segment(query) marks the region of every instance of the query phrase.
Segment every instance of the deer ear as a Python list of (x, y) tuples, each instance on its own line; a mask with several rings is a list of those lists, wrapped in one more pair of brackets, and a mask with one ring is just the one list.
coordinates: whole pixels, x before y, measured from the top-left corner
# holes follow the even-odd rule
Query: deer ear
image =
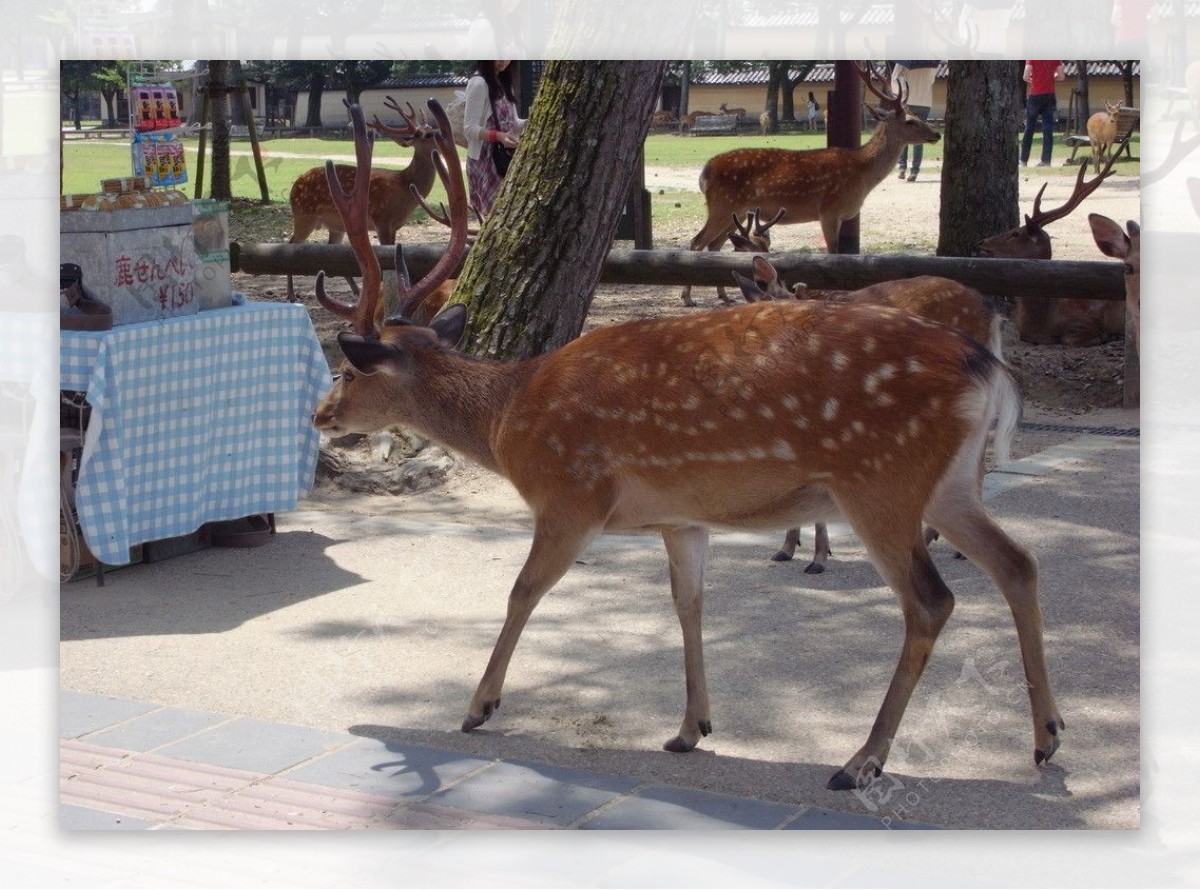
[(752, 252), (755, 246), (753, 242), (738, 233), (734, 232), (729, 234), (729, 239), (736, 251), (747, 252)]
[(362, 375), (369, 376), (381, 371), (385, 371), (402, 357), (402, 352), (394, 347), (378, 340), (343, 331), (337, 335), (338, 343), (351, 366)]
[(1106, 255), (1114, 258), (1123, 259), (1127, 257), (1130, 249), (1130, 241), (1124, 230), (1114, 221), (1107, 217), (1100, 214), (1093, 213), (1088, 215), (1088, 221), (1095, 241), (1100, 250)]
[(883, 121), (892, 116), (890, 112), (881, 110), (871, 105), (864, 103), (864, 106), (871, 115), (878, 121)]
[(467, 323), (467, 308), (465, 304), (458, 303), (450, 305), (439, 312), (430, 323), (429, 327), (437, 334), (439, 340), (448, 346), (456, 347), (462, 338)]
[(760, 255), (756, 255), (752, 261), (753, 272), (757, 279), (770, 283), (778, 282), (778, 273), (774, 266), (767, 260)]
[(752, 303), (762, 301), (769, 301), (769, 297), (764, 290), (760, 288), (757, 282), (735, 271), (732, 274), (741, 291), (744, 298), (747, 302)]

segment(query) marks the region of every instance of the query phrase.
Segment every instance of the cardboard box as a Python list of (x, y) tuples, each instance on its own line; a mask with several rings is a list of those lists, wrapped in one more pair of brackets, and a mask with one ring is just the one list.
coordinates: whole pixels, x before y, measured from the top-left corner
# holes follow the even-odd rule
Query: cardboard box
[(105, 211), (72, 210), (60, 214), (60, 261), (77, 263), (82, 269), (84, 286), (99, 300), (112, 308), (114, 325), (125, 324), (195, 314), (200, 307), (195, 280), (198, 264), (192, 229), (194, 208), (187, 205)]

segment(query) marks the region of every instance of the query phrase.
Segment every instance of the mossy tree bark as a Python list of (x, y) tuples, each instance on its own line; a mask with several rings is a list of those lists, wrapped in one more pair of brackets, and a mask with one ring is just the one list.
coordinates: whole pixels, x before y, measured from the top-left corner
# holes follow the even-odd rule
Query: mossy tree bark
[(980, 240), (1018, 225), (1019, 175), (1019, 132), (1022, 61), (951, 61), (949, 67), (947, 94), (945, 144), (940, 195), (939, 256), (971, 256)]
[(469, 304), (470, 315), (465, 348), (474, 354), (497, 358), (529, 357), (555, 348), (577, 337), (581, 332), (605, 256), (611, 247), (667, 64), (659, 61), (547, 61), (526, 130), (499, 196), (469, 255), (452, 300)]

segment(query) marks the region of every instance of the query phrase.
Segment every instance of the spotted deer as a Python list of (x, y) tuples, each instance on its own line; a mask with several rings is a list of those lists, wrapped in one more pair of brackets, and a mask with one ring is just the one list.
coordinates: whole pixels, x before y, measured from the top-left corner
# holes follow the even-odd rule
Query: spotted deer
[[(1044, 297), (1018, 297), (1013, 318), (1020, 340), (1039, 345), (1060, 343), (1074, 347), (1094, 345), (1124, 332), (1124, 310), (1118, 300), (1048, 299)], [(1048, 183), (1042, 185), (1034, 199), (1032, 215), (1026, 215), (1024, 225), (981, 240), (976, 248), (980, 256), (991, 258), (1030, 259), (1052, 259), (1052, 243), (1045, 226), (1067, 217), (1112, 174), (1117, 151), (1113, 151), (1106, 164), (1092, 179), (1085, 181), (1087, 165), (1081, 165), (1071, 194), (1061, 206), (1048, 210), (1042, 210), (1041, 201)]]
[(730, 115), (735, 117), (739, 123), (746, 117), (747, 113), (746, 109), (742, 107), (729, 108), (724, 101), (719, 105), (718, 113), (722, 115)]
[[(913, 278), (879, 283), (854, 291), (822, 291), (818, 297), (830, 305), (876, 305), (899, 309), (953, 328), (987, 347), (994, 356), (1002, 358), (1001, 326), (1002, 318), (979, 292), (954, 280), (936, 276), (918, 276)], [(752, 277), (733, 273), (747, 302), (770, 300), (811, 299), (816, 295), (800, 282), (787, 289), (773, 265), (763, 257), (757, 256), (752, 259)], [(832, 555), (826, 523), (816, 523), (813, 560), (803, 569), (806, 574), (818, 574), (824, 572), (828, 558)], [(781, 563), (793, 559), (800, 540), (800, 528), (791, 528), (786, 533), (783, 545), (771, 559)], [(927, 544), (937, 537), (937, 533), (930, 528), (926, 532)], [(979, 481), (982, 486), (983, 467), (981, 463)]]
[(1099, 171), (1106, 156), (1112, 151), (1117, 135), (1117, 114), (1121, 107), (1121, 101), (1111, 102), (1105, 101), (1106, 110), (1091, 115), (1087, 120), (1086, 129), (1089, 140), (1094, 170)]
[[(884, 108), (867, 107), (879, 124), (871, 139), (857, 148), (830, 147), (818, 149), (740, 148), (716, 155), (703, 166), (698, 185), (706, 200), (707, 220), (690, 244), (690, 250), (720, 250), (732, 230), (730, 219), (758, 207), (768, 216), (786, 208), (785, 225), (819, 220), (828, 252), (837, 253), (838, 234), (842, 223), (858, 215), (867, 196), (894, 168), (904, 145), (939, 142), (940, 134), (924, 121), (906, 110), (903, 95), (893, 95), (886, 79), (870, 65), (856, 67), (867, 88), (882, 101)], [(684, 305), (694, 306), (690, 285), (680, 294)]]
[[(399, 114), (406, 124), (402, 128), (383, 124), (377, 116), (371, 126), (378, 132), (386, 134), (403, 147), (412, 148), (413, 156), (408, 166), (401, 170), (373, 170), (370, 177), (369, 219), (381, 245), (396, 244), (396, 234), (419, 205), (418, 197), (428, 196), (435, 179), (433, 154), (435, 130), (424, 120), (419, 121), (410, 103), (406, 112), (389, 96), (386, 105)], [(319, 226), (328, 229), (328, 244), (341, 243), (345, 235), (344, 224), (331, 197), (325, 167), (315, 167), (303, 173), (294, 183), (289, 196), (294, 228), (287, 243), (303, 243)], [(356, 167), (351, 165), (335, 165), (338, 181), (343, 190), (352, 190)], [(290, 300), (295, 301), (292, 277), (289, 273), (287, 286)], [(358, 291), (353, 279), (347, 278), (353, 290)]]
[[(337, 337), (345, 357), (332, 389), (317, 407), (313, 423), (327, 433), (369, 432), (394, 424), (407, 426), (509, 479), (533, 513), (533, 543), (508, 597), (506, 618), (461, 727), (471, 732), (496, 715), (513, 651), (535, 607), (599, 533), (650, 529), (661, 534), (667, 554), (672, 595), (683, 636), (685, 702), (680, 730), (663, 745), (669, 752), (690, 752), (713, 728), (700, 625), (710, 527), (768, 529), (806, 521), (846, 518), (864, 542), (872, 561), (900, 599), (905, 631), (898, 664), (866, 742), (828, 781), (829, 789), (862, 788), (880, 774), (905, 708), (955, 600), (930, 558), (922, 533), (924, 518), (988, 572), (1009, 604), (1018, 631), (1033, 719), (1035, 764), (1054, 754), (1064, 725), (1052, 695), (1044, 654), (1035, 560), (987, 514), (975, 478), (993, 418), (1001, 446), (1012, 438), (1021, 400), (1014, 377), (991, 353), (962, 334), (900, 310), (874, 306), (831, 307), (817, 302), (767, 302), (601, 327), (552, 352), (522, 361), (481, 360), (456, 351), (468, 317), (464, 304), (449, 305), (425, 327), (398, 316), (382, 321), (365, 284), (356, 306), (321, 300), (356, 328)], [(440, 265), (414, 285), (401, 275), (406, 304), (421, 297), (452, 269), (466, 241), (461, 223)], [(452, 219), (466, 218), (466, 197), (447, 124), (437, 150), (445, 152)], [(365, 195), (336, 200), (344, 213), (365, 214)], [(360, 245), (367, 224), (346, 222)], [(372, 265), (371, 251), (355, 247), (364, 265)]]

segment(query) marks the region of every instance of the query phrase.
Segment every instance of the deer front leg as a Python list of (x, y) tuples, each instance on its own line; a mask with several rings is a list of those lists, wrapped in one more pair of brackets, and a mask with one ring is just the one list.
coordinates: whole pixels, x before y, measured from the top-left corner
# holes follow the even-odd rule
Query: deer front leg
[(680, 753), (693, 750), (701, 737), (710, 734), (712, 730), (702, 648), (702, 609), (704, 577), (706, 568), (709, 533), (705, 527), (689, 527), (680, 529), (664, 530), (662, 534), (668, 555), (672, 596), (683, 634), (686, 701), (684, 717), (678, 734), (664, 744), (664, 750)]
[(867, 519), (853, 524), (872, 557), (872, 561), (899, 597), (905, 621), (905, 637), (898, 662), (883, 702), (865, 744), (827, 783), (828, 790), (848, 790), (864, 787), (881, 773), (908, 702), (931, 653), (938, 635), (952, 612), (954, 599), (932, 562), (922, 539), (919, 519), (886, 527), (877, 517), (854, 516), (854, 511), (846, 510), (847, 518)]
[(780, 562), (790, 561), (794, 558), (795, 552), (800, 540), (800, 528), (792, 528), (786, 532), (784, 541), (780, 550), (775, 553), (771, 558), (773, 561)]
[(519, 637), (529, 617), (541, 598), (563, 575), (580, 552), (594, 536), (596, 528), (566, 519), (542, 517), (537, 520), (531, 550), (509, 596), (505, 621), (461, 728), (463, 732), (470, 732), (486, 722), (499, 706), (506, 672)]

